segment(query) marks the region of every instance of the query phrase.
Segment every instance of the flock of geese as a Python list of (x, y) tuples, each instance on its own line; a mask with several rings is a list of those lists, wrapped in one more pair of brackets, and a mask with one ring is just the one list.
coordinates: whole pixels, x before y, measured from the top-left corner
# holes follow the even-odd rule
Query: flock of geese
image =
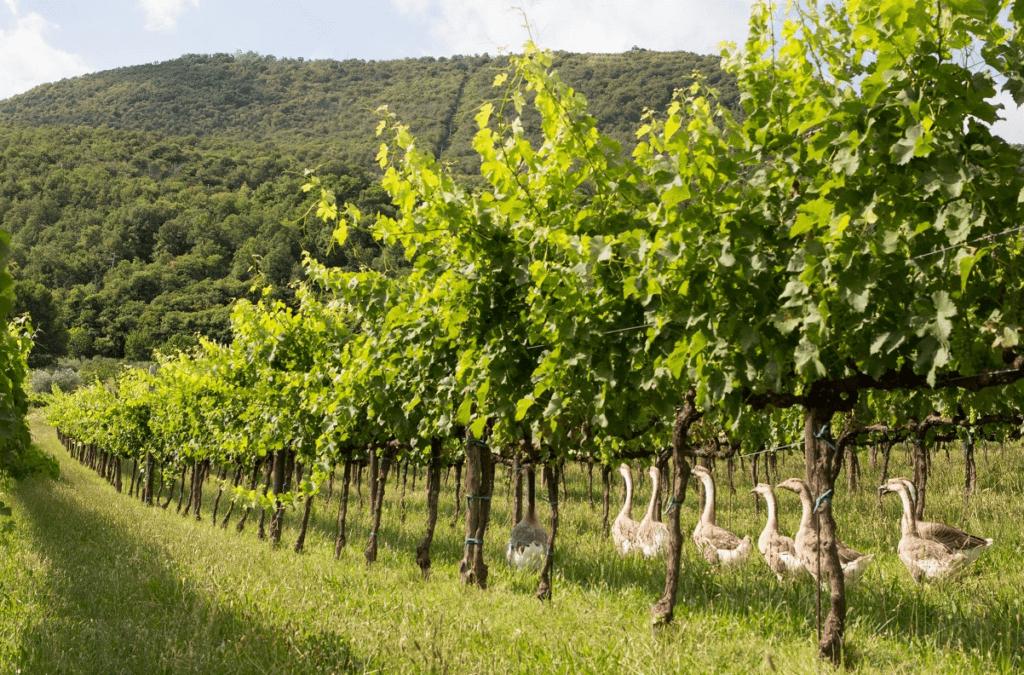
[[(915, 582), (950, 576), (978, 558), (993, 542), (941, 523), (918, 521), (915, 515), (916, 496), (913, 484), (908, 479), (892, 478), (878, 489), (881, 494), (896, 493), (902, 501), (902, 536), (897, 549), (899, 556)], [(801, 522), (793, 539), (779, 533), (775, 493), (770, 485), (761, 482), (750, 491), (764, 498), (767, 505), (767, 523), (756, 543), (767, 564), (780, 581), (787, 577), (808, 574), (818, 582), (822, 558), (817, 530), (814, 525), (814, 504), (810, 489), (802, 479), (791, 478), (775, 486), (797, 493), (802, 507)], [(668, 546), (668, 530), (656, 511), (661, 479), (660, 473), (654, 465), (648, 470), (652, 483), (652, 496), (643, 520), (632, 520), (633, 494), (632, 474), (628, 465), (622, 464), (618, 469), (625, 482), (625, 502), (610, 530), (618, 553), (624, 555), (636, 552), (650, 558), (665, 553)], [(704, 509), (691, 538), (710, 565), (728, 565), (740, 563), (749, 558), (751, 537), (741, 538), (715, 523), (715, 485), (713, 477), (705, 467), (697, 466), (691, 471), (703, 484), (705, 491)], [(516, 569), (539, 571), (546, 560), (549, 538), (537, 518), (534, 499), (535, 482), (532, 469), (527, 470), (527, 506), (523, 519), (513, 528), (506, 552), (507, 562)], [(864, 574), (875, 554), (862, 554), (837, 539), (836, 544), (845, 580), (854, 581)]]

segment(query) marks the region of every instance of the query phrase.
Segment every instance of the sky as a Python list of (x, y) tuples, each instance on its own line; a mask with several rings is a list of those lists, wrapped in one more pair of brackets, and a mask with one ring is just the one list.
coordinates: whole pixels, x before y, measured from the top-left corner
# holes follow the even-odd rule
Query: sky
[[(492, 54), (517, 49), (531, 36), (541, 47), (578, 52), (620, 53), (635, 46), (659, 51), (684, 50), (702, 54), (718, 53), (722, 41), (743, 42), (751, 0), (303, 0), (0, 0), (0, 100), (21, 93), (45, 82), (125, 66), (169, 60), (187, 53), (229, 53), (250, 51), (282, 57), (382, 60), (411, 57)], [(1004, 119), (994, 129), (1008, 140), (1024, 144), (1024, 111), (1002, 96)]]

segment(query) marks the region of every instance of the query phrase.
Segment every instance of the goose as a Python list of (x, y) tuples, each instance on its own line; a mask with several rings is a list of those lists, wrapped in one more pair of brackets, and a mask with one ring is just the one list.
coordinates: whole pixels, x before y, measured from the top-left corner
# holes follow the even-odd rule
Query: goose
[(651, 466), (649, 472), (652, 482), (652, 494), (646, 514), (637, 526), (636, 535), (636, 543), (643, 556), (651, 558), (666, 552), (668, 544), (668, 529), (665, 523), (655, 520), (657, 499), (661, 481), (660, 472), (656, 466)]
[[(901, 559), (916, 583), (920, 583), (923, 578), (941, 578), (960, 570), (975, 560), (965, 550), (950, 547), (938, 541), (919, 536), (919, 524), (916, 519), (912, 491), (904, 479), (895, 478), (888, 481), (878, 489), (881, 494), (894, 493), (899, 495), (903, 504), (903, 513), (901, 519), (902, 535), (897, 550)], [(974, 548), (982, 549), (991, 544)]]
[(751, 543), (750, 537), (746, 536), (741, 540), (738, 536), (715, 524), (715, 487), (713, 477), (705, 467), (699, 465), (692, 468), (692, 473), (701, 480), (705, 488), (706, 501), (703, 513), (693, 533), (693, 541), (710, 564), (734, 564), (744, 561), (749, 554)]
[[(802, 506), (802, 519), (794, 540), (797, 556), (805, 568), (817, 582), (818, 579), (817, 569), (818, 563), (818, 536), (812, 523), (813, 513), (813, 505), (809, 488), (803, 480), (796, 478), (791, 478), (775, 487), (793, 491), (799, 496)], [(861, 577), (874, 557), (874, 554), (861, 554), (836, 538), (835, 542), (844, 578), (849, 581), (855, 581)]]
[(521, 521), (513, 527), (506, 551), (506, 561), (515, 569), (527, 571), (540, 571), (544, 564), (548, 550), (548, 534), (538, 521), (535, 508), (535, 471), (531, 465), (527, 470), (527, 506), (526, 511)]
[(625, 481), (626, 495), (624, 504), (620, 512), (614, 521), (611, 530), (614, 543), (620, 554), (625, 555), (634, 549), (637, 529), (639, 524), (631, 518), (632, 506), (633, 488), (630, 468), (624, 463), (619, 466), (619, 472)]
[(779, 533), (777, 517), (777, 508), (775, 496), (771, 486), (765, 483), (759, 483), (750, 492), (762, 495), (767, 503), (767, 520), (766, 525), (758, 540), (758, 547), (770, 569), (774, 572), (781, 582), (786, 575), (796, 575), (805, 571), (796, 553), (794, 540)]
[[(965, 554), (972, 562), (977, 560), (985, 549), (994, 544), (994, 539), (977, 537), (957, 528), (942, 523), (925, 521), (916, 521), (918, 536), (924, 539), (934, 541), (943, 545), (950, 552), (959, 551)], [(911, 499), (911, 506), (916, 508), (916, 489), (911, 481), (904, 478), (899, 478), (906, 486)]]

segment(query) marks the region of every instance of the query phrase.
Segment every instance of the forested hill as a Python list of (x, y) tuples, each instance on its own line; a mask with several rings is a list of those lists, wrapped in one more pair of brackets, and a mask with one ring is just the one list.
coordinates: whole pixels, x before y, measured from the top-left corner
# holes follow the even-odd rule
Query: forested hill
[[(299, 263), (303, 249), (332, 265), (355, 268), (383, 264), (380, 251), (370, 237), (357, 230), (343, 248), (328, 251), (332, 228), (314, 218), (304, 218), (309, 198), (301, 191), (303, 160), (242, 141), (169, 137), (155, 133), (67, 127), (0, 127), (0, 228), (11, 234), (11, 266), (16, 282), (16, 313), (29, 312), (39, 332), (31, 362), (47, 366), (62, 355), (148, 358), (153, 347), (193, 345), (197, 334), (223, 340), (229, 338), (229, 308), (235, 299), (249, 294), (256, 273), (282, 292), (302, 272)], [(373, 173), (322, 157), (309, 157), (320, 166), (318, 174), (339, 200), (356, 202), (367, 214), (390, 209), (389, 200)]]
[[(374, 135), (377, 106), (386, 103), (426, 146), (472, 172), (473, 162), (461, 163), (471, 155), (470, 142), (476, 130), (472, 119), (480, 102), (494, 97), (493, 78), (507, 66), (508, 57), (464, 56), (386, 61), (281, 59), (251, 53), (190, 55), (166, 62), (121, 68), (47, 84), (0, 102), (0, 125), (77, 125), (180, 135), (218, 136), (267, 143), (296, 153), (315, 145), (318, 152), (366, 167), (371, 166), (378, 144)], [(699, 70), (733, 108), (738, 107), (738, 89), (718, 68), (718, 58), (682, 52), (658, 52), (637, 49), (621, 54), (556, 54), (554, 66), (566, 82), (585, 95), (603, 131), (631, 148), (643, 108), (663, 109), (674, 89), (690, 82), (691, 73)]]
[[(376, 107), (387, 103), (425, 145), (452, 163), (457, 173), (470, 176), (479, 166), (471, 147), (478, 105), (500, 93), (492, 85), (496, 74), (506, 69), (509, 59), (483, 56), (393, 61), (307, 61), (240, 54), (189, 55), (163, 63), (122, 68), (45, 85), (0, 103), (0, 229), (10, 232), (18, 312), (29, 312), (38, 331), (32, 364), (53, 365), (61, 356), (148, 358), (154, 348), (194, 344), (197, 334), (226, 340), (231, 303), (250, 292), (257, 272), (285, 298), (288, 284), (300, 276), (302, 250), (341, 267), (391, 265), (371, 238), (354, 232), (343, 249), (328, 252), (329, 229), (302, 217), (310, 201), (300, 190), (303, 168), (314, 168), (340, 200), (354, 200), (367, 215), (390, 207), (376, 180)], [(663, 110), (674, 90), (690, 82), (699, 70), (727, 104), (738, 108), (738, 90), (719, 70), (717, 58), (636, 50), (619, 55), (556, 54), (555, 67), (565, 81), (585, 94), (602, 131), (631, 149), (644, 107)]]

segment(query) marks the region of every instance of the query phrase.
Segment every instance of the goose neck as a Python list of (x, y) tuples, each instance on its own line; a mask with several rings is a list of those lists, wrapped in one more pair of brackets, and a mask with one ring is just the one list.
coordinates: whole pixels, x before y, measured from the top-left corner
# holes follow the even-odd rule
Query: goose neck
[(798, 493), (802, 507), (802, 514), (800, 528), (812, 528), (813, 505), (809, 488), (804, 483), (801, 487)]
[(917, 524), (914, 506), (907, 488), (904, 486), (898, 491), (903, 507), (903, 512), (901, 520), (902, 532), (903, 536), (917, 536)]
[(705, 489), (705, 504), (701, 520), (706, 523), (715, 524), (715, 488), (713, 478), (708, 474), (701, 474), (701, 480)]
[(767, 516), (766, 529), (768, 529), (772, 532), (778, 532), (777, 508), (776, 501), (773, 494), (769, 489), (764, 495), (767, 506)]
[(631, 473), (627, 470), (619, 470), (624, 479), (626, 491), (625, 501), (619, 515), (620, 517), (631, 518), (633, 493), (633, 489), (631, 477)]
[(659, 472), (652, 472), (652, 492), (647, 511), (643, 520), (650, 521), (654, 520), (656, 502), (660, 486), (660, 477)]

